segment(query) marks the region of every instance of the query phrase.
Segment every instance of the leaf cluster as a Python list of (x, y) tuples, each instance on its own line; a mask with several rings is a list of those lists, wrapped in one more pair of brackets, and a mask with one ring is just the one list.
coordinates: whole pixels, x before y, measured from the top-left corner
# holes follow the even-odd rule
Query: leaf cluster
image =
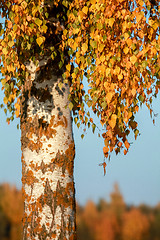
[[(32, 61), (35, 62), (46, 56), (53, 60), (58, 58), (58, 62), (59, 68), (63, 69), (64, 83), (70, 82), (70, 100), (69, 107), (72, 111), (74, 116), (74, 120), (78, 127), (84, 123), (85, 128), (92, 126), (93, 132), (95, 131), (96, 125), (91, 116), (91, 112), (95, 113), (99, 118), (103, 129), (104, 146), (103, 150), (105, 157), (108, 157), (113, 150), (118, 154), (122, 149), (125, 155), (128, 151), (130, 145), (128, 137), (132, 131), (136, 139), (139, 134), (138, 125), (135, 119), (136, 114), (142, 104), (146, 104), (152, 116), (152, 101), (153, 97), (157, 96), (160, 86), (160, 59), (159, 55), (160, 45), (160, 38), (159, 34), (160, 24), (160, 6), (157, 0), (152, 1), (148, 0), (76, 0), (72, 1), (64, 0), (60, 0), (50, 2), (41, 0), (2, 0), (0, 5), (1, 15), (5, 20), (3, 24), (0, 24), (0, 50), (2, 81), (2, 88), (5, 94), (4, 103), (12, 114), (11, 121), (14, 117), (14, 112), (18, 118), (20, 111), (20, 96), (22, 92), (24, 84), (29, 78), (29, 73), (26, 68), (26, 62)], [(53, 14), (56, 7), (57, 15)], [(57, 16), (53, 21), (53, 15)]]
[[(75, 121), (77, 125), (83, 124), (89, 127), (91, 123), (95, 129), (95, 124), (90, 117), (90, 113), (85, 109), (86, 104), (99, 118), (104, 130), (103, 136), (105, 146), (102, 151), (107, 158), (113, 150), (118, 154), (122, 148), (125, 155), (128, 151), (130, 144), (128, 138), (129, 134), (133, 132), (136, 139), (139, 134), (138, 125), (135, 119), (136, 114), (142, 104), (146, 104), (152, 116), (152, 100), (158, 93), (160, 87), (159, 83), (160, 71), (160, 59), (159, 57), (160, 43), (159, 29), (160, 25), (160, 8), (159, 3), (154, 10), (151, 2), (147, 0), (138, 0), (134, 1), (122, 0), (116, 0), (107, 1), (103, 0), (81, 1), (76, 0), (71, 3), (68, 13), (68, 29), (64, 29), (64, 43), (69, 47), (71, 56), (71, 61), (74, 65), (73, 73), (69, 63), (66, 67), (65, 77), (72, 77), (72, 84), (70, 89), (71, 97), (71, 101), (76, 100), (79, 108), (75, 116)], [(88, 91), (85, 91), (83, 85), (88, 85)], [(152, 8), (152, 14), (148, 11)]]

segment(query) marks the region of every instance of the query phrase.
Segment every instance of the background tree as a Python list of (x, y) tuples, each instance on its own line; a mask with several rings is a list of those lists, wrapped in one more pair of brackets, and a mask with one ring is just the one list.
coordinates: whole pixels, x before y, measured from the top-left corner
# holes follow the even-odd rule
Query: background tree
[(3, 188), (4, 187), (0, 186), (0, 236), (2, 240), (8, 240), (9, 238), (10, 223), (9, 220), (6, 215), (3, 209), (1, 204), (3, 196)]
[[(85, 206), (81, 206), (77, 204), (77, 240), (85, 240), (86, 238), (89, 240), (102, 240), (111, 239), (115, 240), (120, 239), (136, 239), (140, 238), (142, 240), (158, 240), (160, 236), (159, 229), (159, 219), (160, 211), (159, 204), (154, 207), (148, 206), (143, 204), (139, 206), (132, 206), (128, 205), (123, 202), (123, 213), (120, 219), (113, 207), (115, 201), (110, 196), (110, 201), (106, 201), (105, 199), (101, 199), (96, 205), (93, 201), (88, 201)], [(22, 224), (21, 219), (23, 212), (22, 207), (15, 209), (15, 202), (17, 206), (23, 206), (23, 201), (21, 195), (22, 191), (17, 189), (14, 187), (7, 184), (2, 184), (0, 187), (0, 239), (5, 240), (20, 240), (21, 238)], [(121, 205), (121, 200), (123, 197), (118, 189), (118, 195), (122, 197), (116, 199), (119, 199), (119, 204), (116, 200), (117, 205)], [(116, 193), (114, 188), (111, 195), (115, 195)], [(17, 201), (15, 200), (15, 196), (17, 196)]]
[[(17, 190), (15, 186), (11, 186), (8, 184), (3, 184), (1, 187), (0, 207), (2, 211), (1, 212), (1, 216), (3, 212), (3, 219), (0, 221), (2, 222), (2, 228), (4, 232), (3, 234), (1, 233), (0, 235), (3, 240), (7, 239), (12, 240), (18, 240), (21, 238), (22, 226), (21, 224), (22, 220), (23, 209), (22, 192), (18, 190)], [(6, 227), (3, 226), (4, 225), (6, 225)]]
[(138, 209), (133, 209), (130, 211), (125, 213), (124, 217), (122, 233), (122, 239), (126, 240), (124, 239), (133, 240), (131, 239), (139, 240), (146, 237), (144, 236), (147, 234), (149, 226), (149, 223), (147, 217), (141, 213)]
[[(1, 72), (3, 76), (1, 81), (5, 96), (4, 98), (5, 110), (11, 112), (11, 116), (7, 118), (8, 123), (14, 119), (14, 114), (21, 119), (22, 165), (22, 173), (23, 193), (25, 205), (24, 226), (24, 239), (76, 239), (75, 228), (75, 194), (73, 176), (74, 154), (74, 146), (72, 134), (70, 110), (72, 110), (74, 121), (78, 127), (84, 124), (84, 130), (91, 125), (94, 133), (96, 126), (90, 113), (95, 113), (99, 118), (103, 128), (104, 147), (103, 151), (105, 157), (110, 159), (110, 155), (113, 150), (118, 154), (122, 149), (125, 155), (130, 147), (128, 136), (133, 131), (136, 139), (139, 134), (138, 125), (134, 118), (141, 104), (146, 104), (154, 120), (152, 105), (152, 98), (157, 95), (160, 86), (159, 75), (159, 51), (160, 47), (159, 26), (160, 7), (158, 1), (140, 0), (131, 1), (125, 0), (107, 1), (103, 0), (81, 1), (18, 0), (2, 0), (0, 4), (1, 16), (6, 19), (0, 25), (0, 33), (2, 37), (0, 41), (0, 54), (2, 63)], [(102, 163), (105, 175), (106, 169), (106, 161)], [(83, 88), (87, 83), (88, 89)]]

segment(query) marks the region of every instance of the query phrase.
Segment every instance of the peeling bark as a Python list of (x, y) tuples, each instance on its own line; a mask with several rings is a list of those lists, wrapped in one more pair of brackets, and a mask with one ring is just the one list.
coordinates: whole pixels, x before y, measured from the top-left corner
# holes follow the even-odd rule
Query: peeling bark
[(21, 120), (21, 132), (22, 154), (22, 179), (24, 203), (24, 211), (23, 226), (24, 224), (23, 240), (48, 240), (52, 239), (63, 240), (76, 240), (75, 221), (75, 192), (73, 174), (75, 149), (72, 134), (72, 125), (70, 112), (67, 106), (68, 102), (69, 87), (66, 85), (60, 90), (58, 86), (58, 82), (63, 80), (55, 72), (54, 64), (51, 62), (43, 61), (43, 66), (41, 61), (38, 68), (32, 63), (28, 64), (27, 68), (31, 78), (27, 80), (22, 93)]

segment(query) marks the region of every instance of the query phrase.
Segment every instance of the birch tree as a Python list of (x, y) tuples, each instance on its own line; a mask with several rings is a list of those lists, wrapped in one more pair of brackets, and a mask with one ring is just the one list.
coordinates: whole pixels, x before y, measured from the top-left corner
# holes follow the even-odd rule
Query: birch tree
[[(2, 89), (5, 95), (1, 106), (7, 115), (7, 122), (13, 121), (15, 116), (20, 118), (22, 155), (22, 178), (24, 205), (24, 211), (23, 224), (24, 228), (23, 235), (23, 240), (54, 239), (76, 239), (75, 212), (75, 192), (73, 175), (75, 150), (72, 132), (72, 119), (78, 127), (83, 125), (85, 130), (91, 127), (94, 133), (97, 126), (92, 117), (92, 112), (98, 116), (102, 127), (102, 136), (104, 140), (103, 150), (105, 159), (102, 165), (106, 173), (106, 161), (110, 158), (113, 151), (117, 154), (122, 151), (126, 154), (130, 146), (128, 138), (132, 132), (136, 139), (139, 134), (138, 125), (135, 119), (136, 114), (143, 103), (147, 106), (154, 121), (154, 115), (152, 107), (152, 100), (158, 93), (160, 86), (160, 60), (159, 56), (160, 44), (159, 30), (160, 24), (160, 8), (158, 0), (83, 0), (75, 0), (71, 1), (65, 0), (0, 0), (0, 10), (2, 21), (0, 25), (0, 49), (2, 82)], [(88, 84), (88, 91), (83, 87)]]

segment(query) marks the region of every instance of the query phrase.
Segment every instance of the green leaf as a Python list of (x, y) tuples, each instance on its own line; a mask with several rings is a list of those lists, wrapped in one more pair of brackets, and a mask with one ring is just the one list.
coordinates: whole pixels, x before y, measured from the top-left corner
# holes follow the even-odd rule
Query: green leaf
[(37, 19), (36, 17), (35, 22), (38, 26), (41, 26), (42, 24), (42, 19), (41, 21), (38, 17)]
[(63, 65), (63, 62), (61, 60), (59, 63), (59, 68), (61, 69)]
[(92, 105), (92, 101), (90, 99), (87, 103), (88, 107), (91, 107)]
[(31, 29), (34, 29), (34, 24), (32, 22), (30, 25)]
[(96, 19), (99, 19), (100, 18), (100, 14), (97, 14), (96, 17)]
[(84, 99), (85, 97), (85, 101), (86, 103), (89, 99), (89, 95), (85, 95)]
[(107, 105), (107, 102), (105, 101), (101, 103), (102, 108), (105, 109)]
[(18, 26), (16, 25), (18, 24), (14, 24), (13, 27), (13, 31), (16, 31)]
[(79, 70), (79, 68), (74, 68), (74, 73), (77, 74), (78, 74)]
[(47, 19), (49, 15), (46, 11), (45, 14), (45, 15)]
[(94, 96), (93, 98), (93, 102), (96, 103), (98, 98), (98, 96)]
[(30, 50), (31, 48), (31, 44), (27, 43), (27, 49)]
[(70, 112), (73, 108), (73, 103), (71, 102), (70, 101), (69, 106)]
[(102, 23), (98, 23), (97, 26), (97, 27), (100, 31), (103, 27), (103, 24)]
[(59, 81), (58, 86), (61, 90), (63, 86), (63, 84), (64, 83), (60, 82)]
[(104, 42), (107, 38), (107, 36), (105, 35), (103, 35), (103, 40)]
[(90, 40), (90, 44), (92, 47), (93, 48), (97, 48), (97, 42), (96, 41)]
[(144, 101), (144, 97), (141, 95), (140, 94), (138, 98), (142, 103)]

